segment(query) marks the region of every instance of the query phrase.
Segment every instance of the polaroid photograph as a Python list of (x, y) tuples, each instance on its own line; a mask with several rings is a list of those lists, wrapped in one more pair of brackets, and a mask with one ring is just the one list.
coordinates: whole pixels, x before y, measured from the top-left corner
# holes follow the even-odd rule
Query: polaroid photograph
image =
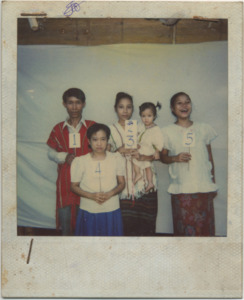
[(243, 42), (242, 37), (243, 19), (241, 2), (115, 1), (4, 1), (2, 7), (2, 297), (92, 298), (242, 298), (242, 216), (242, 141)]

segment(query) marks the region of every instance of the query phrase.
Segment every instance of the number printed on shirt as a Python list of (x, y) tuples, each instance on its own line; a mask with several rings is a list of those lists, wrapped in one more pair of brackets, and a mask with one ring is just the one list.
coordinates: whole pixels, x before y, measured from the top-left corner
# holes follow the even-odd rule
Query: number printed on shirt
[(80, 139), (80, 133), (69, 133), (69, 148), (79, 148), (81, 146)]
[(195, 133), (191, 130), (187, 131), (186, 131), (183, 136), (183, 146), (186, 147), (194, 147), (195, 145)]
[(100, 161), (97, 165), (96, 170), (95, 168), (95, 173), (99, 173), (100, 176), (101, 172)]

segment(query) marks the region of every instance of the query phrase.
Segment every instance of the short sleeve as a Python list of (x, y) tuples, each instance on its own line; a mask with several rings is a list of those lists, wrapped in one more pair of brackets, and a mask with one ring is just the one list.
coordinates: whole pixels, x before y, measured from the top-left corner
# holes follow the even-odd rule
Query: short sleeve
[(164, 146), (163, 135), (159, 127), (156, 127), (154, 141), (153, 145), (155, 146), (157, 150), (162, 151), (162, 150)]
[(215, 130), (209, 125), (208, 124), (204, 124), (205, 126), (204, 130), (205, 136), (205, 141), (206, 145), (210, 144), (217, 136), (217, 134)]
[(125, 176), (125, 165), (124, 158), (120, 155), (122, 154), (117, 153), (115, 154), (116, 164), (116, 175), (119, 176)]
[(169, 137), (167, 128), (162, 128), (161, 131), (163, 139), (163, 148), (169, 150), (169, 151), (171, 150)]
[(72, 161), (71, 168), (71, 182), (81, 182), (82, 177), (84, 172), (84, 161), (83, 163), (84, 157), (77, 157)]

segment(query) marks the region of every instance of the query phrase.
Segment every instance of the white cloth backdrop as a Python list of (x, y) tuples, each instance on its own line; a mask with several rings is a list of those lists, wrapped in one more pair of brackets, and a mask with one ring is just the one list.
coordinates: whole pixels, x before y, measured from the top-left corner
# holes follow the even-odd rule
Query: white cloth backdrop
[[(139, 119), (137, 106), (146, 101), (161, 102), (162, 108), (156, 121), (160, 128), (175, 121), (169, 110), (169, 99), (175, 92), (184, 91), (191, 96), (193, 103), (192, 119), (201, 122), (205, 122), (214, 127), (219, 136), (212, 144), (216, 173), (216, 180), (219, 187), (218, 196), (215, 201), (216, 235), (226, 235), (227, 229), (227, 169), (228, 93), (227, 42), (213, 42), (209, 43), (180, 45), (128, 44), (90, 47), (72, 46), (18, 46), (18, 79), (17, 102), (18, 108), (17, 119), (17, 157), (18, 225), (48, 228), (55, 228), (55, 204), (56, 198), (55, 184), (57, 173), (55, 163), (48, 160), (46, 141), (53, 126), (66, 118), (66, 112), (62, 104), (62, 93), (70, 87), (79, 87), (86, 93), (87, 103), (84, 113), (85, 118), (109, 124), (117, 120), (113, 107), (116, 93), (122, 90), (133, 95), (135, 108), (133, 119)], [(170, 201), (170, 197), (166, 191), (169, 181), (167, 166), (157, 162), (156, 166), (158, 174), (159, 186), (158, 198), (159, 204), (157, 222), (157, 233), (173, 233)]]

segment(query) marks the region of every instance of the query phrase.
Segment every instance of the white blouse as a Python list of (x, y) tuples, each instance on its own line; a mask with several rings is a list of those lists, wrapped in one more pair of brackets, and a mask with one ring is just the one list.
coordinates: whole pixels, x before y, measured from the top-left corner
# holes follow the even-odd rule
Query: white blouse
[[(156, 150), (156, 149), (161, 152), (163, 148), (163, 136), (160, 128), (156, 125), (153, 127), (149, 128), (145, 128), (145, 126), (143, 123), (139, 123), (138, 126), (138, 143), (140, 146), (139, 150), (138, 150), (140, 154), (149, 156), (154, 154)], [(151, 167), (152, 163), (149, 161), (135, 161), (135, 164), (139, 166), (140, 168), (144, 168)]]
[(141, 147), (139, 150), (140, 153), (146, 155), (152, 155), (154, 154), (156, 149), (159, 151), (161, 151), (163, 147), (163, 138), (162, 133), (160, 129), (157, 125), (153, 127), (149, 128), (145, 128), (144, 124), (139, 124), (138, 129), (138, 142)]
[(213, 183), (211, 171), (212, 169), (212, 165), (209, 159), (206, 145), (208, 145), (215, 139), (217, 135), (213, 128), (207, 124), (194, 122), (191, 127), (185, 128), (176, 124), (172, 124), (162, 129), (164, 140), (164, 148), (169, 150), (169, 156), (175, 156), (182, 152), (189, 152), (191, 155), (191, 159), (188, 163), (180, 162), (182, 163), (177, 162), (169, 164), (170, 184), (168, 192), (172, 194), (187, 193), (196, 193), (216, 191), (217, 187), (215, 183)]
[[(136, 185), (133, 185), (132, 176), (133, 173), (132, 162), (131, 156), (121, 156), (123, 160), (125, 168), (125, 173), (126, 185), (125, 189), (121, 192), (120, 197), (120, 199), (132, 199), (132, 197), (138, 198), (144, 194), (145, 194), (145, 189), (147, 186), (147, 181), (146, 177), (145, 170), (142, 170), (142, 179), (137, 182)], [(125, 143), (125, 131), (121, 125), (118, 122), (110, 126), (111, 134), (110, 138), (109, 143), (111, 146), (111, 151), (114, 152)], [(157, 187), (156, 176), (154, 168), (152, 163), (153, 179), (153, 183), (155, 187), (156, 190)]]
[[(73, 161), (71, 167), (71, 182), (80, 182), (80, 188), (85, 191), (93, 193), (102, 191), (103, 192), (107, 192), (111, 190), (117, 186), (117, 176), (124, 176), (125, 174), (123, 160), (119, 153), (113, 153), (106, 151), (106, 159), (98, 161), (93, 160), (90, 153), (80, 157), (76, 157)], [(101, 205), (93, 200), (81, 197), (80, 208), (89, 212), (93, 213), (110, 212), (115, 210), (119, 208), (119, 196), (115, 195)]]

